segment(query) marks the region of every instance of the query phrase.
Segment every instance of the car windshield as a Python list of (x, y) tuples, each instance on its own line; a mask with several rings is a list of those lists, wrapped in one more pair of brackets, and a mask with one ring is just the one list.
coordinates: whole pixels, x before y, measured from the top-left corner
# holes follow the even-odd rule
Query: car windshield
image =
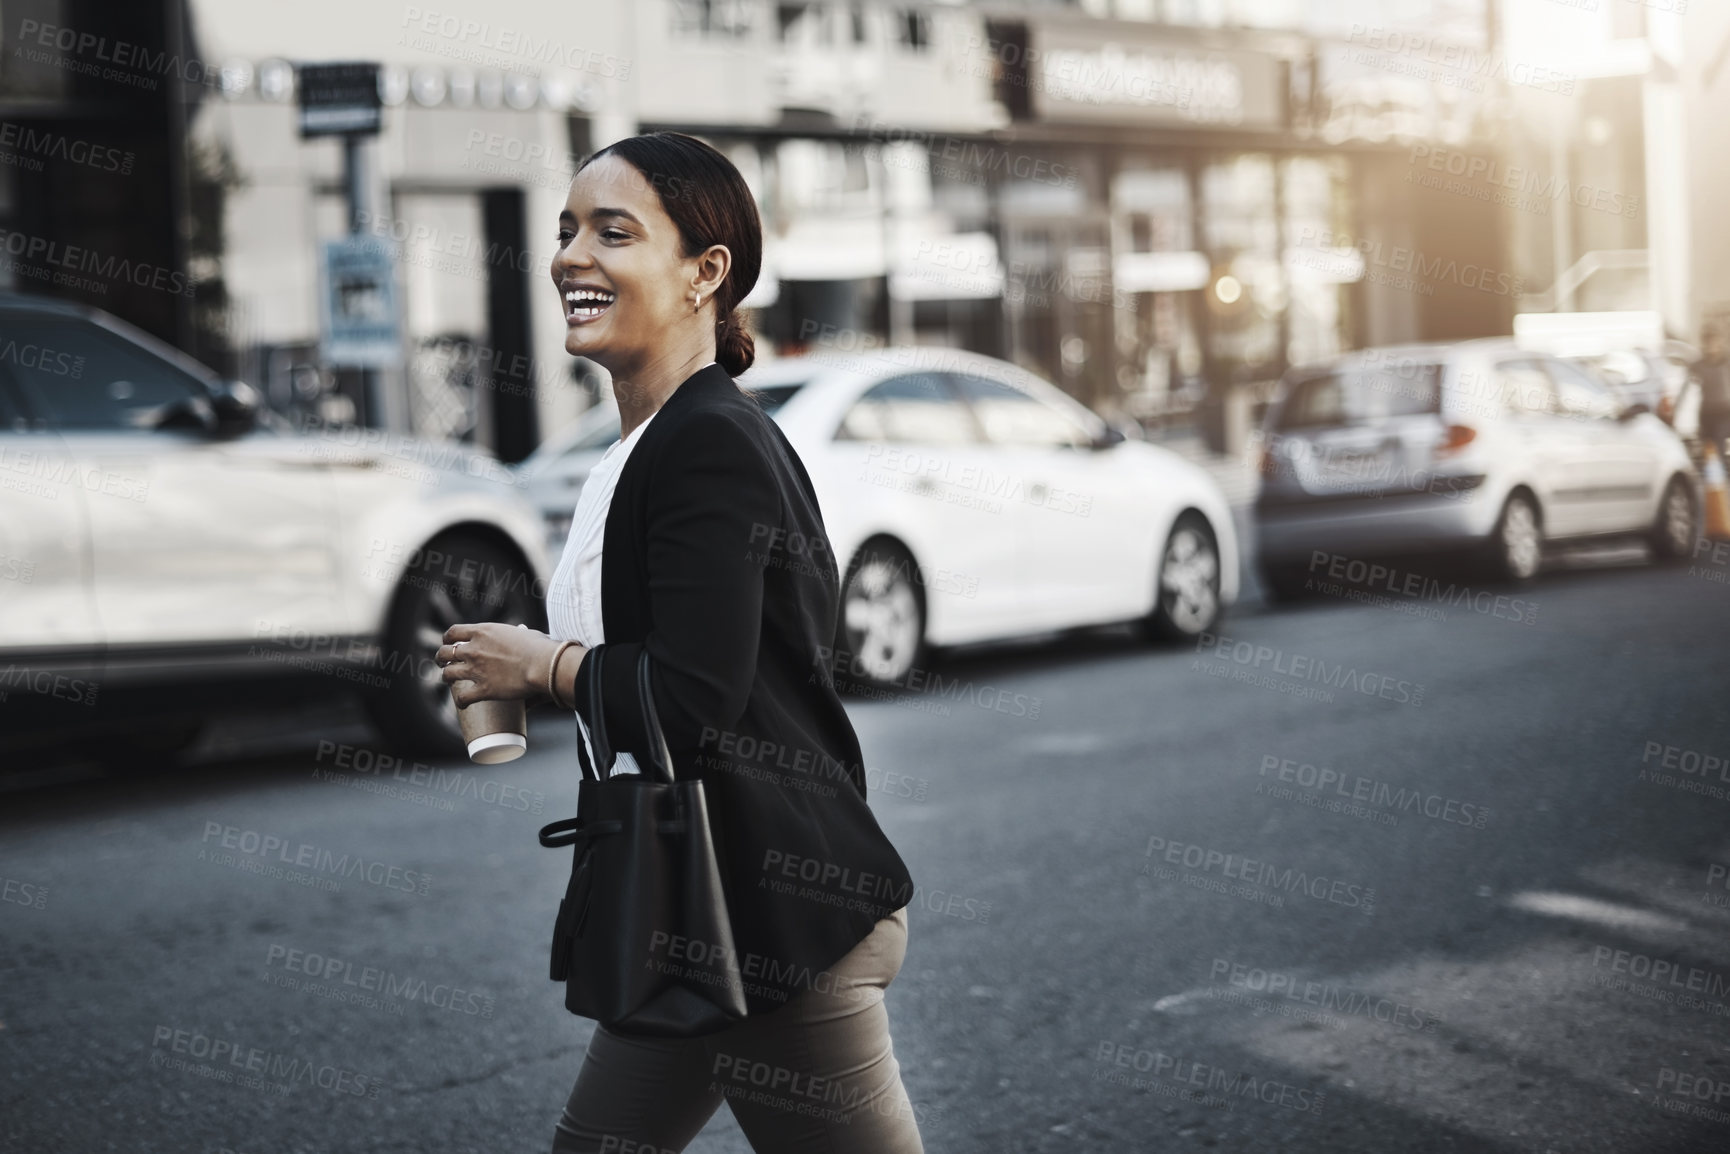
[(1294, 383), (1279, 414), (1279, 430), (1332, 427), (1371, 423), (1393, 417), (1439, 412), (1441, 367), (1437, 362), (1406, 360), (1340, 369), (1302, 378)]

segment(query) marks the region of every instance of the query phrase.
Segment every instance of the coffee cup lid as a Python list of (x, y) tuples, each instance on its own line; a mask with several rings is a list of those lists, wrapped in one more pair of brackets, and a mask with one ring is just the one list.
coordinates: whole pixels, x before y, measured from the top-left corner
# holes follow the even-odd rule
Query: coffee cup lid
[(494, 764), (511, 761), (526, 753), (526, 739), (525, 735), (509, 732), (501, 732), (481, 736), (468, 743), (467, 750), (472, 762), (483, 764)]

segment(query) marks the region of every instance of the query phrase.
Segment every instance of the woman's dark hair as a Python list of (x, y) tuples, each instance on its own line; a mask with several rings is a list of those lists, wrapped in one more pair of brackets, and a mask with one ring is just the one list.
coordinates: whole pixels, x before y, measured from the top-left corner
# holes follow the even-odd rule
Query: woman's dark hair
[(755, 201), (740, 172), (722, 153), (694, 137), (674, 132), (659, 132), (625, 138), (594, 153), (584, 161), (578, 172), (601, 157), (613, 154), (639, 171), (659, 196), (660, 203), (679, 230), (686, 258), (694, 256), (714, 244), (724, 245), (731, 253), (731, 269), (715, 295), (717, 309), (717, 363), (731, 376), (740, 376), (754, 361), (754, 341), (734, 310), (755, 285), (761, 269), (762, 229)]

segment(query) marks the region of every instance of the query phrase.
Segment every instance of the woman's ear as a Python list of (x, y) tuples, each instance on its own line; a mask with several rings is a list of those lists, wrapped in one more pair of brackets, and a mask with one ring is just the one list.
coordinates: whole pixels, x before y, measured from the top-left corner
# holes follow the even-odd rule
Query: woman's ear
[(711, 246), (695, 258), (695, 274), (692, 284), (693, 291), (699, 293), (704, 303), (714, 297), (729, 273), (731, 264), (731, 254), (727, 247), (718, 244)]

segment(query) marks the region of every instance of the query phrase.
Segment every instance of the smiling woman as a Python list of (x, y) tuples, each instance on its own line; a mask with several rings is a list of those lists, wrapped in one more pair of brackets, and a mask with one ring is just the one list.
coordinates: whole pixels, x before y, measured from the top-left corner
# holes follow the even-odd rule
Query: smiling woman
[[(574, 959), (600, 948), (633, 976), (649, 972), (670, 989), (630, 1005), (589, 967), (554, 961), (571, 1009), (621, 1002), (597, 1027), (553, 1141), (562, 1154), (624, 1148), (682, 1150), (725, 1100), (756, 1150), (916, 1154), (923, 1145), (891, 1045), (883, 994), (904, 961), (913, 880), (867, 805), (862, 750), (823, 658), (833, 645), (840, 591), (833, 570), (789, 563), (782, 546), (759, 554), (751, 542), (828, 542), (810, 475), (783, 433), (731, 379), (753, 363), (753, 343), (735, 310), (758, 276), (763, 238), (755, 203), (739, 172), (716, 150), (688, 136), (666, 133), (624, 139), (593, 155), (576, 173), (558, 227), (559, 249), (549, 269), (567, 325), (565, 348), (610, 372), (622, 433), (585, 481), (547, 598), (550, 635), (488, 623), (453, 626), (438, 655), (458, 703), (545, 693), (574, 713), (597, 780), (584, 780), (574, 828), (590, 839), (614, 833), (609, 801), (668, 783), (611, 779), (661, 765), (681, 784), (700, 781), (708, 831), (719, 893), (628, 865), (616, 838), (580, 860), (553, 956)], [(821, 1107), (752, 1091), (759, 1068), (828, 1089)], [(820, 793), (785, 761), (734, 757), (743, 748), (800, 755), (796, 764), (837, 766), (839, 788)], [(696, 940), (674, 914), (683, 896), (719, 918), (731, 941)], [(733, 959), (732, 995), (718, 1001), (691, 945)], [(639, 902), (669, 911), (625, 926), (616, 907)]]
[[(693, 150), (675, 133), (625, 139), (590, 158), (578, 172), (559, 222), (558, 249), (550, 271), (561, 296), (567, 322), (566, 351), (604, 364), (614, 375), (616, 393), (657, 361), (666, 363), (669, 333), (689, 334), (697, 344), (713, 343), (709, 354), (731, 377), (743, 373), (754, 361), (754, 345), (735, 308), (755, 283), (761, 267), (761, 230), (754, 203), (737, 170), (713, 149)], [(625, 436), (635, 426), (620, 393)]]

